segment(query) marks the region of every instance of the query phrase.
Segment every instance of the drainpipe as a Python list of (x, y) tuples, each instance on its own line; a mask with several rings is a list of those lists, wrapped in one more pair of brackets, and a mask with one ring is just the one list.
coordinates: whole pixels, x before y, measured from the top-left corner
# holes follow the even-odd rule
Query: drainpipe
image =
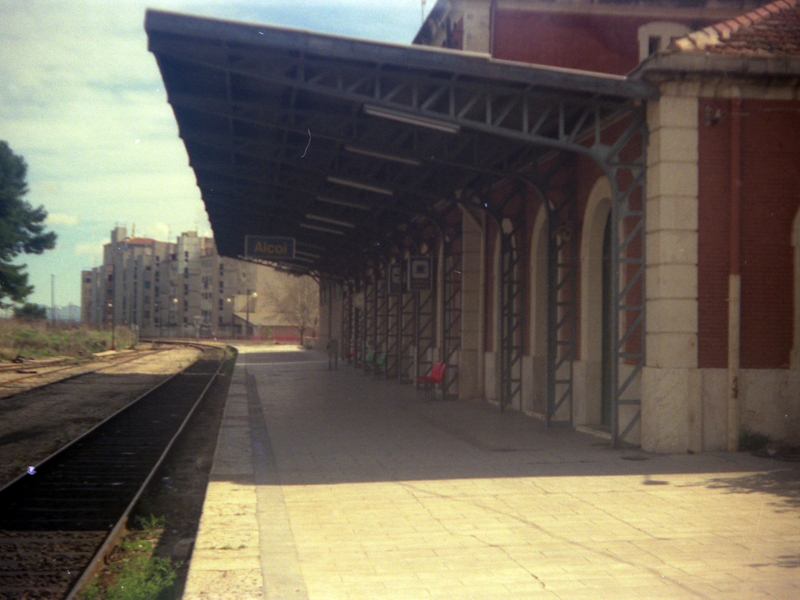
[(741, 168), (741, 110), (742, 102), (740, 89), (735, 85), (731, 101), (730, 165), (730, 258), (728, 324), (728, 404), (727, 408), (728, 420), (727, 451), (734, 452), (738, 450), (740, 422), (740, 402), (739, 398), (740, 382), (740, 341), (741, 317), (740, 232)]

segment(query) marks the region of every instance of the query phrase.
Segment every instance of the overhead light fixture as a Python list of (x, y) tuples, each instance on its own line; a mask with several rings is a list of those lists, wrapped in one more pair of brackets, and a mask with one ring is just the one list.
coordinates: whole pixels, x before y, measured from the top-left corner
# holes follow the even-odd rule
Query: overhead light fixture
[(313, 214), (307, 213), (305, 216), (306, 218), (344, 227), (350, 228), (354, 228), (355, 224), (350, 222), (341, 220)]
[(324, 196), (317, 196), (317, 200), (324, 203), (352, 208), (367, 211), (371, 210), (371, 207), (368, 205), (345, 200), (338, 199)]
[(384, 118), (404, 123), (424, 127), (438, 131), (454, 134), (460, 132), (460, 125), (454, 124), (425, 117), (422, 117), (401, 112), (372, 105), (364, 105), (364, 112), (368, 115)]
[(304, 223), (299, 223), (299, 226), (306, 229), (339, 235), (344, 235), (344, 231), (336, 230), (331, 228)]
[[(312, 244), (303, 242), (297, 242), (296, 244), (298, 247), (303, 246), (301, 247), (313, 249), (322, 252), (327, 252), (327, 247)], [(303, 250), (300, 251), (308, 254), (310, 252)]]
[(393, 195), (393, 190), (351, 180), (331, 176), (327, 176), (327, 181), (333, 183), (373, 192), (389, 196)]
[(322, 258), (320, 254), (308, 252), (300, 250), (295, 249), (295, 255), (298, 256), (298, 255), (312, 259), (317, 259)]
[(345, 150), (352, 153), (404, 164), (415, 166), (421, 166), (421, 161), (413, 159), (391, 155), (376, 151), (349, 146), (344, 146)]

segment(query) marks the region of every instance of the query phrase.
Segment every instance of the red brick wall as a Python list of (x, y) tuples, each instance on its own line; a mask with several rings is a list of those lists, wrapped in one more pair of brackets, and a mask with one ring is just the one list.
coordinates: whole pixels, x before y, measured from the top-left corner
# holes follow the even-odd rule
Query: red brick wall
[(497, 58), (561, 67), (624, 75), (639, 64), (638, 27), (648, 23), (661, 20), (681, 22), (675, 19), (661, 19), (657, 17), (631, 17), (620, 15), (599, 15), (550, 13), (503, 9), (497, 9), (494, 15), (493, 56)]
[[(793, 338), (793, 249), (791, 244), (792, 222), (800, 204), (800, 115), (796, 103), (745, 100), (742, 104), (742, 135), (741, 235), (740, 258), (742, 287), (741, 364), (743, 368), (788, 368)], [(699, 224), (698, 256), (699, 365), (704, 368), (727, 367), (728, 276), (730, 271), (730, 203), (731, 186), (730, 159), (731, 103), (727, 100), (701, 99), (699, 115)], [(706, 126), (707, 113), (715, 123)]]
[[(698, 192), (699, 199), (698, 274), (698, 359), (700, 368), (723, 368), (727, 366), (728, 276), (730, 272), (730, 212), (728, 208), (730, 199), (730, 102), (725, 100), (701, 100), (699, 119), (699, 169)], [(717, 110), (725, 114), (725, 118), (710, 128), (704, 124), (705, 114), (715, 115)]]

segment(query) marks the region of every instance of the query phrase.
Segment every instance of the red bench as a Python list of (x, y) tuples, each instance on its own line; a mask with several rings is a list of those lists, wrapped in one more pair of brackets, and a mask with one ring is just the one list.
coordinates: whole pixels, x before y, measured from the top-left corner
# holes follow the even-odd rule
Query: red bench
[(429, 375), (421, 376), (417, 376), (416, 379), (417, 384), (422, 384), (424, 389), (430, 389), (432, 399), (435, 399), (435, 391), (436, 385), (442, 382), (446, 365), (444, 362), (434, 362)]

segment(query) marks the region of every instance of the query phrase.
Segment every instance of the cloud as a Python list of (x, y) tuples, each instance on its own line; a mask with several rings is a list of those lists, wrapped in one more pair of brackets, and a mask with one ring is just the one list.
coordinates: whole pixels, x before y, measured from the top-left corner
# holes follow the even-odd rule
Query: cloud
[(50, 213), (47, 215), (46, 224), (53, 226), (74, 226), (80, 224), (80, 218), (74, 215), (61, 213)]
[(86, 242), (75, 244), (74, 255), (78, 257), (86, 256), (93, 260), (95, 260), (103, 255), (103, 246), (110, 241), (108, 240), (102, 240), (94, 242)]

